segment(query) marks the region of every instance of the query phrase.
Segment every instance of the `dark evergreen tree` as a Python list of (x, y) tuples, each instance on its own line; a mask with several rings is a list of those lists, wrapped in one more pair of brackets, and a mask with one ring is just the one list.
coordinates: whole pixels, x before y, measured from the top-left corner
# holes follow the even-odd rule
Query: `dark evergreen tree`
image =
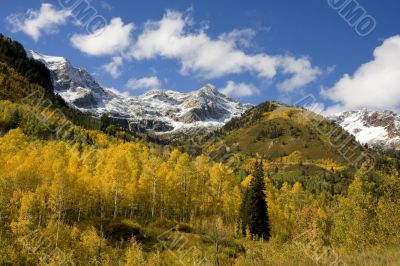
[(53, 92), (53, 86), (51, 78), (51, 74), (45, 65), (41, 62), (28, 57), (23, 46), (19, 43), (8, 38), (0, 34), (0, 61), (7, 64), (15, 69), (19, 73), (26, 78), (32, 83), (37, 84), (43, 87), (50, 96)]
[(248, 188), (244, 192), (243, 200), (240, 209), (241, 229), (245, 235), (247, 227), (248, 228), (252, 237), (256, 237), (266, 239), (268, 240), (270, 237), (270, 230), (267, 205), (265, 191), (264, 176), (263, 167), (263, 163), (257, 161), (254, 168), (253, 177)]
[(246, 236), (246, 230), (248, 227), (250, 223), (250, 216), (248, 211), (250, 207), (249, 204), (250, 203), (249, 198), (249, 189), (245, 189), (243, 193), (243, 198), (240, 206), (239, 215), (240, 219), (239, 224), (240, 229), (243, 236)]
[(107, 114), (103, 114), (101, 117), (100, 121), (101, 123), (100, 130), (104, 132), (106, 132), (108, 127), (112, 124), (111, 121), (111, 120)]
[(14, 129), (18, 127), (19, 127), (19, 126), (21, 122), (22, 118), (21, 114), (19, 110), (15, 110), (11, 115), (10, 122), (10, 129)]

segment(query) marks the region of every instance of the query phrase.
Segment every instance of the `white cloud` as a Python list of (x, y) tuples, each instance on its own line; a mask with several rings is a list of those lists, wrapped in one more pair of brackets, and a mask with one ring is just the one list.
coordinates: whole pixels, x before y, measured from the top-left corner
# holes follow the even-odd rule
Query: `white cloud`
[(123, 58), (119, 56), (114, 56), (116, 57), (113, 57), (111, 62), (102, 66), (103, 70), (108, 73), (114, 78), (118, 78), (119, 77), (121, 73), (120, 68), (122, 66), (123, 62)]
[(229, 80), (224, 88), (220, 89), (220, 92), (228, 96), (233, 96), (240, 97), (247, 96), (251, 96), (255, 94), (259, 94), (260, 92), (253, 84), (239, 83), (235, 83), (234, 81), (230, 80)]
[(161, 85), (161, 81), (155, 76), (151, 76), (149, 77), (145, 77), (138, 79), (132, 78), (134, 79), (129, 79), (125, 86), (127, 88), (132, 90), (147, 89), (152, 89), (159, 88)]
[(285, 56), (280, 58), (279, 63), (282, 69), (282, 73), (285, 74), (292, 75), (292, 77), (278, 84), (277, 87), (282, 91), (289, 92), (302, 87), (308, 84), (317, 78), (317, 77), (323, 73), (320, 69), (315, 67), (313, 68), (310, 62), (307, 58), (303, 57), (296, 59), (292, 57)]
[(92, 34), (74, 34), (70, 40), (73, 46), (79, 49), (80, 51), (92, 56), (114, 55), (122, 52), (128, 48), (131, 44), (131, 33), (134, 29), (134, 24), (132, 23), (124, 25), (124, 24), (121, 18), (117, 17), (112, 19), (109, 25), (106, 25), (105, 27), (98, 29)]
[(256, 35), (255, 31), (251, 29), (244, 29), (240, 30), (236, 29), (228, 33), (225, 33), (221, 34), (219, 38), (227, 42), (232, 42), (234, 45), (235, 43), (244, 47), (250, 47), (251, 45), (252, 38)]
[(105, 89), (115, 94), (127, 97), (130, 95), (129, 92), (125, 91), (126, 92), (122, 92), (112, 87), (108, 88)]
[(377, 47), (374, 51), (374, 59), (371, 61), (360, 66), (353, 75), (346, 74), (331, 88), (321, 90), (321, 95), (331, 100), (337, 104), (330, 108), (330, 112), (334, 112), (362, 108), (368, 108), (377, 110), (390, 108), (395, 109), (399, 109), (400, 105), (400, 34), (385, 40), (381, 46)]
[(71, 15), (71, 12), (67, 10), (59, 10), (55, 9), (53, 5), (48, 3), (42, 3), (40, 9), (41, 10), (36, 10), (30, 9), (24, 14), (18, 13), (9, 15), (6, 19), (9, 25), (12, 32), (23, 32), (31, 37), (34, 41), (38, 41), (43, 33), (50, 34), (54, 34), (58, 32), (58, 26), (65, 24), (67, 22), (67, 18)]
[(313, 67), (307, 58), (303, 57), (298, 59), (288, 56), (276, 56), (263, 53), (255, 54), (248, 54), (237, 46), (250, 46), (249, 38), (254, 35), (254, 31), (248, 30), (238, 30), (223, 34), (216, 39), (210, 38), (203, 29), (191, 33), (187, 30), (192, 23), (191, 17), (185, 16), (181, 13), (174, 11), (167, 11), (163, 18), (159, 21), (150, 21), (145, 24), (144, 30), (139, 36), (131, 51), (131, 55), (134, 59), (139, 60), (150, 59), (158, 57), (176, 59), (180, 61), (182, 74), (193, 74), (207, 79), (216, 78), (229, 74), (237, 74), (245, 72), (255, 73), (259, 78), (270, 79), (276, 76), (277, 72), (282, 71), (282, 74), (291, 75), (288, 80), (283, 82), (280, 87), (285, 90), (292, 90), (302, 86), (306, 85), (317, 77), (320, 72), (319, 68)]

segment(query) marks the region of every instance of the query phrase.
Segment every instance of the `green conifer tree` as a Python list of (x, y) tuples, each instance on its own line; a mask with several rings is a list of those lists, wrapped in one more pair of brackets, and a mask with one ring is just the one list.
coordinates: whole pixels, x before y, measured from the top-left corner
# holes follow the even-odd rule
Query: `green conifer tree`
[(263, 166), (263, 163), (257, 161), (254, 168), (253, 177), (248, 188), (245, 190), (242, 203), (240, 209), (240, 218), (241, 226), (243, 234), (245, 234), (246, 228), (249, 228), (252, 237), (262, 238), (268, 240), (270, 237), (270, 230), (268, 214), (268, 210), (266, 201)]

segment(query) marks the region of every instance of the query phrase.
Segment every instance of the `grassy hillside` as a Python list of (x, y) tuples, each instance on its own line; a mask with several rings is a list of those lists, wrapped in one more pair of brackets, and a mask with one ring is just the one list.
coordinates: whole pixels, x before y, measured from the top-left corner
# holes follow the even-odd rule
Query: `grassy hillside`
[(344, 140), (350, 140), (348, 144), (350, 149), (360, 154), (364, 149), (357, 143), (353, 137), (341, 128), (333, 123), (309, 111), (302, 109), (283, 105), (273, 102), (266, 102), (247, 111), (242, 117), (236, 118), (226, 124), (216, 136), (214, 146), (220, 146), (225, 145), (231, 149), (236, 150), (245, 155), (261, 157), (274, 160), (291, 154), (296, 151), (301, 152), (301, 159), (306, 160), (329, 159), (341, 163), (346, 163), (346, 160), (332, 144), (336, 144), (334, 139), (339, 136)]
[(279, 188), (285, 181), (292, 185), (299, 181), (307, 189), (313, 192), (327, 190), (332, 194), (345, 193), (355, 171), (361, 165), (360, 160), (366, 163), (365, 167), (373, 166), (373, 161), (363, 160), (374, 156), (375, 152), (366, 148), (358, 143), (353, 136), (332, 122), (314, 113), (304, 109), (272, 102), (266, 102), (250, 109), (240, 117), (232, 119), (220, 130), (207, 136), (201, 143), (203, 151), (217, 161), (224, 161), (234, 165), (251, 165), (255, 158), (263, 158), (269, 162), (264, 168), (272, 180)]

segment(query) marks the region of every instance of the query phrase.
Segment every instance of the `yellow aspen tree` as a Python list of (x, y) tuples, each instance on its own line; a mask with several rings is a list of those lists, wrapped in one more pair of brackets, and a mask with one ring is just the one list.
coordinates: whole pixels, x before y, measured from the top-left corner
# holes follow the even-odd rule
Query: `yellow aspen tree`
[(161, 160), (156, 157), (152, 157), (144, 164), (140, 179), (139, 185), (143, 195), (149, 195), (144, 197), (149, 203), (151, 213), (150, 214), (153, 219), (156, 214), (156, 209), (158, 204), (160, 200), (160, 191), (161, 193), (160, 182), (162, 177), (159, 174), (159, 168), (161, 165)]
[(191, 161), (189, 155), (183, 152), (177, 159), (175, 167), (175, 172), (179, 179), (180, 195), (181, 200), (180, 207), (181, 205), (180, 212), (180, 221), (188, 221), (190, 217), (191, 213), (192, 196), (193, 186), (192, 178), (193, 176), (193, 171), (191, 167)]
[(210, 167), (209, 159), (205, 155), (197, 156), (193, 163), (195, 179), (194, 182), (194, 194), (193, 198), (194, 204), (194, 217), (200, 215), (205, 212), (207, 197), (205, 196), (209, 193), (207, 184), (209, 181), (209, 173), (208, 171)]
[(362, 178), (362, 173), (357, 173), (353, 181), (349, 187), (348, 196), (339, 198), (339, 210), (334, 220), (333, 235), (336, 243), (346, 245), (344, 246), (355, 248), (361, 248), (371, 244), (376, 232), (375, 233), (373, 223), (375, 220), (373, 210), (374, 206), (372, 196), (366, 187)]
[(231, 170), (221, 163), (217, 163), (211, 167), (209, 171), (210, 175), (210, 189), (212, 193), (213, 203), (215, 207), (214, 212), (217, 214), (221, 214), (223, 205), (223, 195), (226, 191), (227, 194), (231, 183), (233, 182), (234, 178), (232, 170)]
[(379, 199), (376, 210), (377, 216), (378, 227), (377, 229), (379, 241), (380, 243), (391, 244), (396, 244), (400, 242), (400, 182), (399, 177), (397, 170), (392, 169), (390, 174), (382, 174), (382, 179), (383, 195)]
[(133, 237), (130, 242), (130, 246), (126, 249), (125, 254), (125, 258), (124, 265), (127, 266), (135, 265), (140, 266), (145, 266), (146, 264), (143, 252), (141, 246), (137, 243), (135, 239)]
[(78, 256), (80, 257), (80, 261), (84, 264), (88, 265), (95, 264), (101, 261), (101, 256), (103, 251), (102, 248), (106, 246), (107, 243), (106, 240), (99, 236), (95, 228), (91, 227), (81, 233), (79, 247), (77, 250)]
[[(236, 224), (237, 221), (239, 217), (239, 213), (240, 205), (242, 201), (242, 197), (240, 189), (237, 185), (233, 187), (227, 187), (223, 196), (223, 212), (226, 220), (227, 220), (232, 224)], [(232, 229), (234, 233), (234, 229), (232, 228)]]
[(126, 183), (130, 181), (130, 165), (129, 160), (130, 158), (129, 153), (124, 150), (119, 146), (117, 146), (111, 150), (112, 152), (109, 159), (105, 163), (103, 175), (106, 181), (105, 186), (108, 195), (112, 198), (113, 212), (112, 216), (115, 220), (119, 213), (119, 203), (124, 195), (121, 195), (122, 189)]
[(11, 200), (14, 204), (18, 205), (18, 214), (16, 220), (12, 221), (10, 228), (11, 227), (12, 232), (18, 236), (22, 236), (26, 235), (31, 231), (36, 229), (38, 225), (37, 212), (39, 212), (40, 204), (38, 204), (37, 200), (34, 193), (30, 192), (16, 191), (13, 196)]

